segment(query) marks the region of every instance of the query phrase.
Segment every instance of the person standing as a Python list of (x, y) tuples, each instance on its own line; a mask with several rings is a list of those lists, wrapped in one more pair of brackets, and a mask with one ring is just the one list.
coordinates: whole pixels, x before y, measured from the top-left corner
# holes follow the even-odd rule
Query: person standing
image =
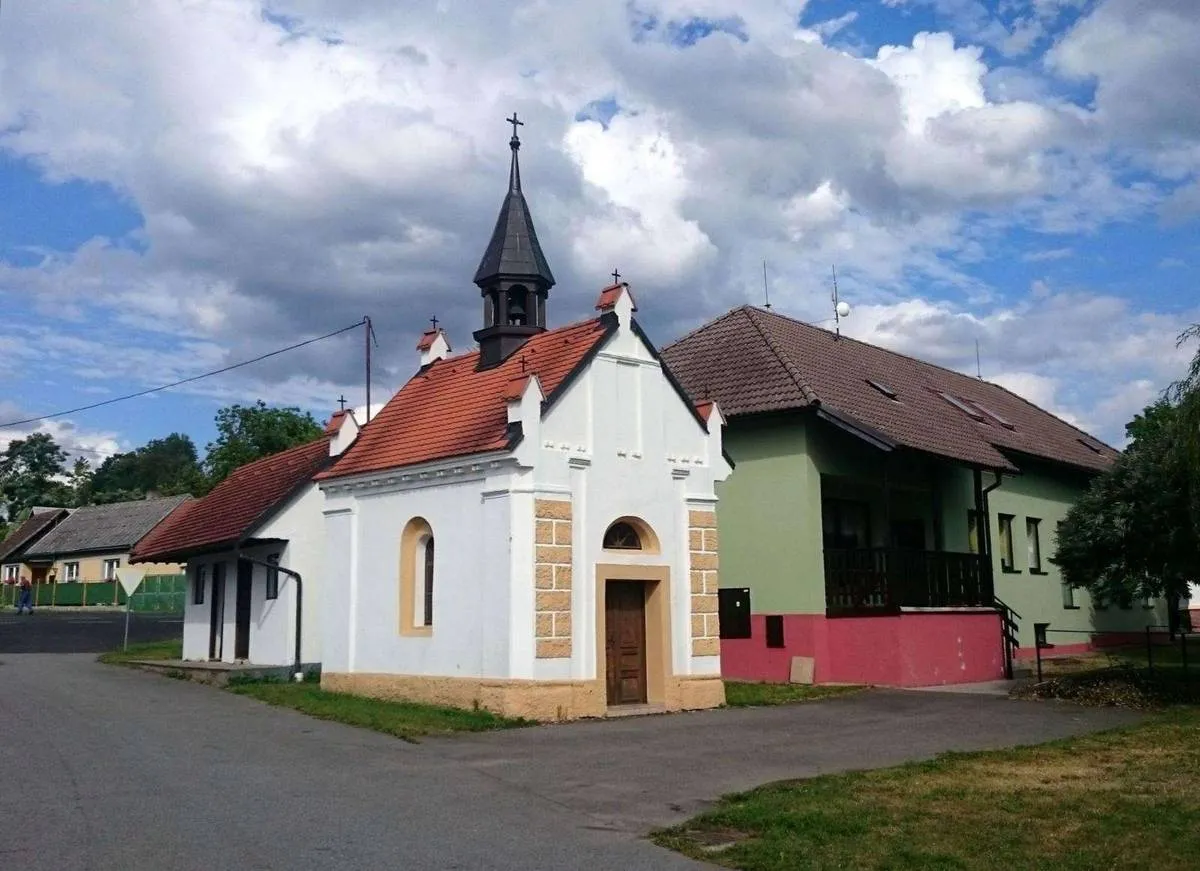
[(19, 583), (19, 596), (17, 610), (17, 614), (25, 613), (32, 614), (33, 607), (32, 598), (32, 585), (29, 577), (21, 577)]

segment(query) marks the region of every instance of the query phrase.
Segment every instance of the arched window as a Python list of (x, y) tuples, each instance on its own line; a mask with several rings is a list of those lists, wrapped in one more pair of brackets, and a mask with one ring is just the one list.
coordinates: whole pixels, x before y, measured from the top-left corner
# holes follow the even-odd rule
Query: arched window
[(429, 536), (424, 540), (423, 581), (423, 626), (431, 627), (433, 623), (433, 592), (434, 578), (435, 544), (433, 536)]
[(399, 630), (401, 635), (428, 635), (432, 634), (435, 560), (434, 537), (430, 524), (423, 518), (417, 517), (411, 519), (405, 526), (401, 535), (400, 550)]
[(610, 526), (604, 535), (603, 547), (607, 549), (636, 550), (641, 550), (643, 546), (639, 533), (631, 523), (624, 521), (617, 521)]

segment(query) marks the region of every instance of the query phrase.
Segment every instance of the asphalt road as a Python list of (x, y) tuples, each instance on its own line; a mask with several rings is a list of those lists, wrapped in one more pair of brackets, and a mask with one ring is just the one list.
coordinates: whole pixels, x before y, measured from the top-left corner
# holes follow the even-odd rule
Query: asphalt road
[(0, 830), (0, 867), (36, 871), (160, 871), (214, 869), (667, 869), (702, 868), (643, 840), (647, 828), (683, 818), (724, 792), (775, 779), (888, 764), (952, 749), (970, 749), (1044, 740), (1133, 721), (1131, 714), (973, 696), (875, 691), (819, 703), (771, 709), (734, 710), (574, 724), (426, 741), (418, 745), (308, 717), (204, 686), (98, 664), (92, 656), (4, 655), (0, 658), (0, 802), (8, 821)]
[[(83, 608), (70, 610), (37, 609), (31, 614), (19, 614), (10, 610), (0, 612), (0, 653), (100, 653), (120, 648), (123, 642), (125, 621), (124, 611), (101, 611)], [(163, 640), (182, 637), (182, 616), (132, 612), (130, 620), (130, 643)]]

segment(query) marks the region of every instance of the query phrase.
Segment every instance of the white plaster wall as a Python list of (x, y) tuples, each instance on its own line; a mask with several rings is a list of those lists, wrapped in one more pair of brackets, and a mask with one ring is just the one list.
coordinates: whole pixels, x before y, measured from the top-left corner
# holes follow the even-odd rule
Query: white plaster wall
[[(719, 674), (719, 657), (691, 657), (688, 509), (715, 507), (714, 480), (727, 476), (719, 431), (710, 434), (671, 385), (640, 339), (624, 324), (543, 419), (538, 412), (536, 389), (510, 408), (510, 419), (521, 420), (525, 437), (514, 455), (521, 466), (479, 458), (440, 462), (326, 484), (324, 506), (326, 543), (323, 647), (325, 671), (464, 677), (592, 679), (597, 673), (595, 562), (668, 565), (670, 569), (674, 674)], [(571, 659), (539, 660), (535, 658), (534, 499), (568, 498), (573, 508), (573, 653)], [(403, 636), (399, 630), (400, 537), (408, 520), (422, 516), (432, 528), (436, 544), (433, 633), (429, 636)], [(614, 519), (627, 515), (639, 517), (654, 529), (662, 544), (660, 554), (600, 553), (604, 531)]]
[[(326, 670), (460, 677), (511, 677), (509, 619), (509, 496), (506, 475), (501, 475), (499, 489), (483, 475), (468, 475), (465, 479), (449, 476), (447, 481), (403, 490), (399, 484), (377, 486), (366, 492), (333, 490), (327, 497), (326, 511), (330, 553), (327, 569), (332, 577), (347, 578), (352, 589), (328, 609)], [(435, 539), (433, 630), (429, 636), (400, 635), (400, 546), (403, 529), (414, 516), (426, 519)]]
[[(293, 498), (286, 507), (254, 533), (255, 538), (287, 540), (285, 547), (269, 546), (248, 552), (262, 559), (275, 552), (281, 553), (280, 565), (298, 572), (302, 576), (303, 596), (301, 655), (303, 663), (322, 662), (322, 589), (325, 583), (325, 551), (324, 496), (316, 484), (311, 484)], [(282, 573), (279, 578), (279, 597), (275, 600), (265, 600), (267, 568), (256, 565), (252, 590), (251, 633), (251, 662), (267, 664), (288, 664), (294, 660), (296, 582)], [(261, 652), (256, 650), (256, 636)]]
[[(596, 620), (595, 564), (599, 562), (662, 565), (670, 567), (673, 667), (675, 675), (720, 674), (719, 657), (691, 657), (688, 509), (715, 509), (715, 481), (725, 478), (730, 470), (722, 455), (719, 426), (710, 434), (675, 390), (638, 336), (623, 325), (584, 373), (541, 421), (535, 488), (540, 496), (571, 494), (573, 506), (573, 626), (592, 628)], [(605, 530), (616, 518), (632, 515), (652, 526), (660, 541), (660, 554), (605, 552), (600, 548)], [(599, 639), (576, 628), (569, 674), (579, 680), (596, 677)], [(536, 677), (560, 677), (556, 660), (535, 662)]]
[(197, 570), (201, 561), (189, 561), (185, 568), (188, 578), (188, 588), (185, 601), (183, 629), (183, 660), (206, 660), (208, 655), (209, 629), (209, 619), (211, 603), (211, 577), (205, 578), (204, 602), (198, 605), (194, 603), (194, 587), (196, 583)]
[[(280, 554), (280, 566), (300, 572), (304, 585), (304, 603), (301, 658), (304, 663), (321, 662), (322, 577), (325, 571), (325, 531), (322, 513), (323, 495), (315, 485), (311, 485), (254, 533), (255, 537), (284, 539), (287, 543), (247, 548), (244, 553), (262, 560), (275, 553)], [(233, 662), (236, 633), (237, 563), (233, 550), (192, 559), (188, 563), (189, 587), (184, 618), (184, 659), (208, 659), (214, 570), (218, 563), (225, 565), (222, 661)], [(263, 665), (288, 665), (294, 661), (296, 584), (288, 576), (280, 574), (278, 599), (266, 599), (266, 567), (254, 566), (251, 590), (249, 662)], [(192, 585), (201, 564), (208, 569), (204, 604), (194, 606)]]

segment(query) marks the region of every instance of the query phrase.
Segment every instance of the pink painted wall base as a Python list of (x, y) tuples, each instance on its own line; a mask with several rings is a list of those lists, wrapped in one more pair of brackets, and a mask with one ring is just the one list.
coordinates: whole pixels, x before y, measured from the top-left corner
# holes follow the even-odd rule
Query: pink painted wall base
[(726, 639), (721, 642), (722, 672), (726, 678), (757, 681), (786, 682), (790, 678), (792, 657), (813, 657), (815, 683), (855, 683), (905, 687), (977, 682), (1004, 678), (1000, 615), (991, 611), (927, 611), (883, 616), (830, 618), (819, 614), (784, 614), (784, 648), (766, 647), (766, 615), (752, 615), (752, 637), (748, 639)]

